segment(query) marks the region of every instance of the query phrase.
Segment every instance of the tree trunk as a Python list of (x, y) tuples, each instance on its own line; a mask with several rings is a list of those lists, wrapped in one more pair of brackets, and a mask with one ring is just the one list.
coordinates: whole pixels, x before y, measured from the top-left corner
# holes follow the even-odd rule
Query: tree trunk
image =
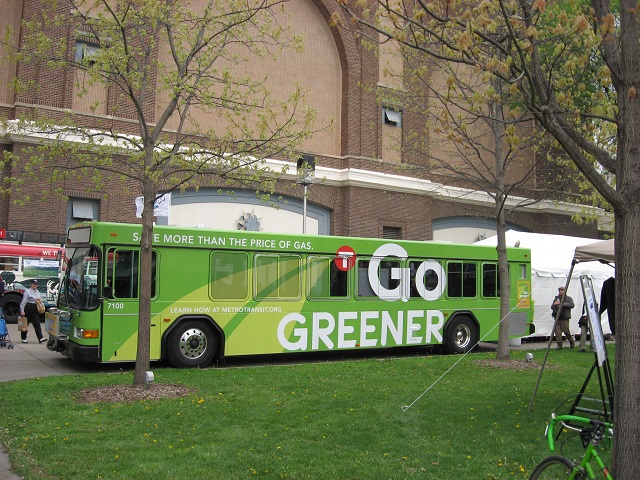
[(152, 257), (152, 247), (154, 212), (154, 204), (157, 192), (150, 180), (146, 179), (143, 183), (144, 210), (142, 216), (142, 233), (140, 245), (139, 286), (139, 314), (137, 348), (136, 363), (134, 375), (134, 386), (145, 387), (145, 374), (150, 368), (150, 339), (151, 311)]
[[(506, 360), (510, 359), (509, 336), (509, 317), (511, 292), (507, 253), (506, 236), (505, 204), (506, 200), (504, 193), (507, 162), (504, 156), (504, 148), (506, 133), (503, 104), (491, 102), (489, 104), (492, 129), (495, 143), (494, 150), (495, 172), (495, 212), (497, 236), (497, 250), (500, 287), (500, 298), (499, 333), (496, 360)], [(502, 82), (496, 81), (494, 85), (497, 91), (501, 90)]]
[(640, 424), (637, 420), (640, 416), (640, 330), (637, 325), (640, 320), (640, 281), (639, 277), (640, 267), (640, 244), (638, 240), (640, 232), (640, 204), (629, 204), (624, 216), (616, 215), (616, 234), (615, 238), (616, 268), (615, 300), (616, 304), (616, 354), (614, 375), (615, 379), (614, 412), (614, 421), (615, 425), (614, 436), (613, 462), (615, 479), (640, 479), (640, 464), (637, 460), (637, 454), (640, 450)]
[(500, 286), (500, 320), (498, 342), (496, 360), (506, 360), (510, 359), (509, 337), (509, 318), (511, 290), (506, 245), (506, 225), (504, 211), (502, 207), (503, 197), (499, 196), (496, 200), (497, 210), (497, 246)]

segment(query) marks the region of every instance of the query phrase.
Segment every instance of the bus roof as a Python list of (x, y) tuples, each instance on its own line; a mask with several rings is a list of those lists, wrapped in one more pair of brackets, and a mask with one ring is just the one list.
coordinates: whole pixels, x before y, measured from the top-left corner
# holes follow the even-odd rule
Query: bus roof
[[(351, 246), (358, 255), (371, 255), (381, 244), (392, 243), (401, 245), (411, 257), (431, 256), (449, 258), (497, 260), (496, 246), (483, 246), (432, 241), (421, 241), (371, 238), (292, 234), (235, 230), (219, 230), (191, 227), (155, 225), (153, 231), (153, 246), (164, 246), (198, 248), (219, 248), (239, 250), (335, 254), (340, 247)], [(76, 235), (71, 231), (91, 228), (91, 244), (106, 244), (139, 245), (142, 226), (138, 224), (130, 224), (106, 222), (85, 222), (69, 227), (70, 237), (89, 239), (87, 233)], [(507, 249), (509, 261), (531, 262), (530, 249), (511, 247)], [(78, 243), (87, 243), (87, 239)]]

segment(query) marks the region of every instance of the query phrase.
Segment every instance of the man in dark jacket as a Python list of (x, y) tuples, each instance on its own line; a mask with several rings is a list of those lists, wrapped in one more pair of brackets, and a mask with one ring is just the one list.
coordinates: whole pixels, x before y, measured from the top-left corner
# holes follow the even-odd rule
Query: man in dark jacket
[(606, 310), (608, 314), (608, 319), (611, 332), (611, 335), (615, 336), (615, 281), (613, 276), (603, 282), (600, 301), (599, 310), (600, 316)]
[[(553, 317), (556, 321), (554, 330), (557, 349), (562, 349), (563, 345), (562, 334), (564, 333), (569, 341), (572, 349), (575, 345), (574, 337), (571, 335), (570, 328), (571, 309), (575, 306), (572, 297), (565, 295), (565, 286), (558, 287), (558, 294), (555, 298), (551, 306)], [(560, 310), (560, 305), (564, 295), (564, 302)]]

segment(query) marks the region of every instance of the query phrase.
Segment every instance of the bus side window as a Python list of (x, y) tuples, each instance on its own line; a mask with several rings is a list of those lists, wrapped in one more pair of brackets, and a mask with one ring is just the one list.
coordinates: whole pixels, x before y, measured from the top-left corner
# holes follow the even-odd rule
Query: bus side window
[(248, 295), (248, 257), (246, 253), (238, 252), (231, 252), (219, 251), (212, 254), (212, 267), (211, 298), (221, 300), (233, 300), (246, 299)]
[(470, 262), (449, 262), (447, 265), (447, 289), (449, 297), (475, 297), (477, 292), (476, 282), (477, 280), (477, 264)]
[(418, 269), (425, 261), (409, 261), (410, 281), (410, 297), (413, 298), (422, 298), (421, 297), (416, 286), (416, 282), (420, 282), (429, 293), (439, 288), (441, 295), (442, 291), (442, 287), (440, 284), (438, 275), (431, 267), (424, 270), (423, 278), (416, 278)]
[(254, 261), (254, 268), (255, 294), (257, 298), (288, 298), (293, 299), (300, 298), (300, 271), (301, 257), (294, 255), (286, 255), (256, 254)]
[(498, 268), (497, 264), (490, 263), (486, 263), (482, 265), (482, 297), (500, 297), (500, 285)]
[(334, 261), (334, 257), (314, 257), (312, 256), (307, 259), (309, 276), (309, 298), (347, 297), (347, 272), (338, 269)]
[(358, 296), (363, 297), (374, 297), (375, 293), (370, 284), (368, 276), (368, 273), (370, 261), (368, 260), (357, 260), (358, 282)]

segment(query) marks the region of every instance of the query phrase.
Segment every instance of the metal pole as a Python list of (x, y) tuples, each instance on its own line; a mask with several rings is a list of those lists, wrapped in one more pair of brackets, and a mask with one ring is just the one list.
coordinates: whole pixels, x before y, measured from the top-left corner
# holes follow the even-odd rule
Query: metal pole
[[(554, 335), (555, 327), (558, 322), (560, 312), (564, 304), (566, 297), (568, 293), (568, 289), (576, 262), (575, 259), (572, 262), (571, 267), (566, 280), (564, 293), (561, 300), (558, 310), (556, 314), (544, 357), (536, 384), (534, 390), (529, 406), (529, 411), (531, 411), (533, 406), (534, 402), (540, 383), (541, 379), (548, 357), (551, 345), (553, 341)], [(562, 338), (560, 335), (560, 339), (562, 342)]]
[(308, 185), (304, 184), (303, 205), (303, 226), (302, 233), (306, 235), (306, 226), (307, 206), (307, 186)]

